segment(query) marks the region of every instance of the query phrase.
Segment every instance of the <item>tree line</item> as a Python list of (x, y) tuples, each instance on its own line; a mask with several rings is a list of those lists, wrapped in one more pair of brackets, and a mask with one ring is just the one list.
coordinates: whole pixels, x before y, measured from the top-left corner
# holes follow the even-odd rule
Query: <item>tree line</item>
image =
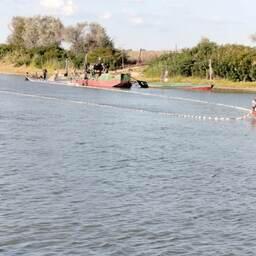
[(32, 65), (41, 69), (44, 66), (52, 66), (56, 68), (62, 68), (67, 58), (72, 62), (75, 68), (80, 68), (85, 64), (85, 55), (88, 62), (95, 63), (100, 57), (102, 62), (103, 61), (109, 64), (112, 68), (120, 66), (122, 62), (126, 57), (121, 51), (115, 48), (114, 43), (104, 28), (100, 24), (96, 23), (81, 22), (76, 24), (65, 27), (60, 19), (50, 16), (41, 16), (25, 17), (17, 16), (12, 18), (11, 22), (9, 26), (11, 32), (7, 40), (7, 44), (0, 45), (0, 60), (13, 63), (17, 66), (26, 65)]
[(242, 45), (232, 44), (219, 45), (204, 37), (195, 47), (183, 49), (179, 51), (172, 51), (161, 56), (152, 61), (146, 71), (147, 75), (160, 77), (162, 73), (168, 71), (169, 77), (176, 76), (209, 78), (209, 62), (211, 59), (214, 78), (226, 79), (234, 81), (256, 81), (256, 48)]

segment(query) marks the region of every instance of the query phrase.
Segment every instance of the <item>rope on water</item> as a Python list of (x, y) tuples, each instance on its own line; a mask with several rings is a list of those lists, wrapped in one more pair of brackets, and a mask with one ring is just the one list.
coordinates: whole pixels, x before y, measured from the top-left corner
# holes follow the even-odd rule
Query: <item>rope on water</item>
[(251, 113), (249, 113), (245, 115), (238, 117), (226, 117), (210, 116), (196, 115), (184, 114), (166, 113), (160, 112), (159, 114), (163, 115), (174, 116), (179, 118), (190, 119), (198, 120), (203, 121), (217, 121), (215, 122), (224, 121), (236, 121), (245, 120), (251, 118)]
[(132, 108), (106, 104), (88, 102), (84, 101), (78, 101), (65, 99), (54, 97), (38, 95), (23, 93), (16, 92), (3, 90), (4, 91), (0, 91), (0, 93), (33, 98), (48, 100), (52, 100), (57, 101), (71, 103), (83, 105), (101, 107), (114, 109), (123, 110), (133, 111), (143, 113), (150, 113), (179, 118), (190, 119), (191, 119), (203, 121), (234, 121), (238, 121), (247, 119), (252, 118), (252, 113), (250, 110), (244, 109), (243, 108), (240, 110), (246, 110), (249, 112), (248, 113), (242, 116), (238, 117), (227, 117), (209, 116), (199, 115), (183, 114), (179, 113), (163, 112), (153, 111), (149, 110)]
[(64, 82), (63, 83), (59, 82), (39, 81), (35, 80), (31, 82), (39, 82), (52, 84), (57, 85), (63, 85), (67, 86), (76, 87), (87, 88), (95, 90), (101, 90), (114, 92), (119, 93), (124, 93), (138, 95), (143, 96), (147, 96), (160, 98), (173, 100), (189, 102), (203, 104), (207, 104), (211, 105), (220, 106), (233, 109), (239, 110), (247, 112), (251, 110), (249, 109), (237, 106), (230, 105), (219, 103), (212, 103), (207, 101), (194, 99), (192, 98), (187, 98), (174, 96), (170, 96), (154, 94), (142, 92), (134, 91), (118, 90), (114, 88), (100, 88), (87, 86), (83, 86), (69, 82), (68, 83)]

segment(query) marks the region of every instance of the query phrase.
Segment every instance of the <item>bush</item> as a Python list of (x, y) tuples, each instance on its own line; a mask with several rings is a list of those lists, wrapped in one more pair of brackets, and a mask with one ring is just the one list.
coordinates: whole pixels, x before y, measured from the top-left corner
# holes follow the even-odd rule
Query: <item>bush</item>
[(149, 66), (146, 70), (146, 74), (152, 74), (159, 77), (163, 71), (167, 69), (170, 76), (185, 76), (187, 77), (192, 76), (204, 78), (209, 74), (209, 60), (211, 59), (215, 77), (227, 79), (234, 81), (256, 81), (256, 50), (255, 48), (239, 45), (223, 45), (219, 46), (209, 40), (203, 39), (197, 46), (190, 49), (184, 49), (179, 52), (172, 52), (163, 55), (151, 62)]

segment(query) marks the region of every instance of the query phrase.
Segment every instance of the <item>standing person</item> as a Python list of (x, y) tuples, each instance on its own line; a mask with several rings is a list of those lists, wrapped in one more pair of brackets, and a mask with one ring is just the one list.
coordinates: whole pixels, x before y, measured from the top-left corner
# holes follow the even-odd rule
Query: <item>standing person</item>
[(59, 73), (57, 69), (55, 69), (54, 74), (54, 81), (56, 81), (58, 79)]
[(29, 81), (29, 74), (30, 73), (26, 72), (25, 77), (25, 81)]
[(85, 80), (88, 79), (88, 76), (90, 72), (90, 65), (91, 64), (87, 63), (84, 68), (84, 78)]
[(106, 64), (105, 65), (105, 73), (108, 73), (109, 71), (109, 67), (110, 67), (108, 63)]
[(46, 80), (47, 78), (47, 71), (48, 73), (47, 69), (44, 69), (43, 72), (43, 80)]
[(255, 112), (256, 110), (256, 99), (255, 97), (252, 101), (251, 105), (252, 107), (252, 111)]

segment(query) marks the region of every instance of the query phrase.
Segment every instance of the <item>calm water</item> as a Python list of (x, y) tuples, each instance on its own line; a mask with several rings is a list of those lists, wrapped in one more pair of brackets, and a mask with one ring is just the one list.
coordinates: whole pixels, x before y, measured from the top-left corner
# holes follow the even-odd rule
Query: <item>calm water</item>
[[(256, 127), (252, 120), (224, 122), (202, 121), (162, 115), (161, 112), (234, 117), (243, 115), (245, 112), (232, 108), (217, 106), (213, 103), (223, 103), (247, 108), (254, 94), (226, 94), (206, 93), (171, 90), (131, 90), (135, 93), (116, 92), (40, 84), (31, 84), (18, 77), (0, 76), (0, 255), (117, 255), (196, 255), (256, 255), (256, 174), (255, 147)], [(212, 104), (192, 102), (185, 99), (192, 99), (206, 101)], [(176, 99), (181, 97), (185, 100)]]

